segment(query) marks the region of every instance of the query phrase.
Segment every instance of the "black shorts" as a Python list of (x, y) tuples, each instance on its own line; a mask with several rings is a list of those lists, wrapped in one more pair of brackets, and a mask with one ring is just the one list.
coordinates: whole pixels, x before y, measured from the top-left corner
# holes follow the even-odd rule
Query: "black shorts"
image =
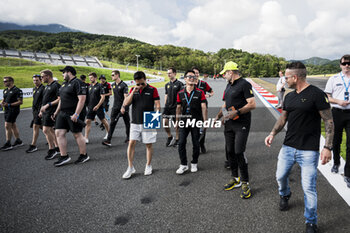
[[(55, 129), (65, 129), (68, 131), (66, 132), (70, 131), (73, 133), (81, 133), (84, 127), (84, 126), (78, 123), (79, 122), (74, 122), (69, 118), (75, 113), (73, 112), (64, 112), (60, 111), (56, 118), (55, 127)], [(83, 122), (85, 117), (83, 114), (80, 114), (79, 119), (80, 120)]]
[(49, 111), (45, 111), (42, 115), (42, 125), (46, 127), (54, 127), (55, 123), (55, 121), (53, 121), (51, 117), (54, 113), (55, 112)]
[(168, 118), (166, 119), (174, 118), (175, 120), (176, 116), (176, 108), (164, 108), (163, 114), (163, 118)]
[(87, 118), (88, 119), (93, 120), (94, 118), (95, 120), (96, 114), (101, 121), (104, 119), (105, 119), (105, 115), (103, 110), (104, 109), (100, 107), (97, 111), (93, 111), (92, 109), (88, 109)]
[(42, 117), (41, 119), (38, 115), (40, 111), (36, 110), (33, 110), (33, 124), (38, 125), (42, 125)]
[(11, 108), (7, 110), (6, 110), (4, 114), (5, 120), (5, 122), (11, 123), (15, 123), (18, 116), (20, 112), (20, 110), (16, 108), (14, 109), (15, 108)]

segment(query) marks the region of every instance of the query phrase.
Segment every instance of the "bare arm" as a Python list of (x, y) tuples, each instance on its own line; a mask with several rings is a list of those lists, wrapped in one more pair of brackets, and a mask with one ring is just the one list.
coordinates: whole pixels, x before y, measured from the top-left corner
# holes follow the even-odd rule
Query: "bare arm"
[(160, 112), (161, 110), (160, 104), (160, 100), (155, 100), (155, 110)]
[(278, 134), (284, 127), (287, 121), (288, 113), (288, 112), (283, 110), (281, 115), (280, 117), (275, 124), (271, 132), (265, 139), (265, 145), (269, 147), (270, 147), (274, 138), (274, 136)]
[(103, 103), (105, 99), (105, 95), (104, 94), (99, 96), (101, 96), (99, 103), (93, 108), (93, 111), (97, 111), (99, 108)]
[[(238, 109), (240, 113), (240, 114), (244, 114), (247, 113), (256, 108), (256, 104), (255, 99), (256, 98), (252, 97), (247, 99), (246, 98), (247, 104), (242, 107), (243, 108)], [(228, 116), (228, 118), (233, 119), (238, 115), (238, 111), (235, 111), (231, 112)]]
[(348, 101), (337, 99), (333, 98), (332, 95), (327, 93), (328, 98), (330, 102), (330, 103), (335, 104), (337, 104), (341, 106), (346, 107), (349, 103), (350, 105), (350, 102)]
[(330, 148), (332, 148), (333, 142), (334, 130), (334, 126), (331, 109), (330, 108), (323, 110), (319, 111), (320, 115), (323, 120), (325, 124), (325, 132), (326, 136), (325, 141), (325, 148), (321, 152), (321, 158), (322, 164), (326, 164), (327, 163), (331, 160), (332, 156)]
[(224, 108), (226, 108), (226, 104), (225, 101), (218, 113), (215, 118), (215, 120), (217, 120), (221, 119), (222, 115), (223, 117), (222, 110)]
[(76, 122), (84, 106), (86, 98), (86, 95), (78, 95), (78, 99), (79, 99), (75, 112), (71, 117), (71, 120), (74, 122)]
[(208, 117), (208, 112), (207, 107), (205, 102), (201, 103), (201, 104), (203, 119), (205, 121), (206, 121)]
[(166, 105), (168, 96), (169, 95), (165, 94), (164, 103), (164, 107)]

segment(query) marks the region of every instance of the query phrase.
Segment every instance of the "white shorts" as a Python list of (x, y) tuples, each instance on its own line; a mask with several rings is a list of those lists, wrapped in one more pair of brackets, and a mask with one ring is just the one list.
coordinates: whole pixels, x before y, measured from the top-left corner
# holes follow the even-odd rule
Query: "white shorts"
[(130, 128), (130, 140), (142, 141), (142, 143), (146, 144), (155, 143), (156, 141), (157, 132), (156, 129), (145, 129), (143, 128), (143, 124), (135, 124), (131, 123)]

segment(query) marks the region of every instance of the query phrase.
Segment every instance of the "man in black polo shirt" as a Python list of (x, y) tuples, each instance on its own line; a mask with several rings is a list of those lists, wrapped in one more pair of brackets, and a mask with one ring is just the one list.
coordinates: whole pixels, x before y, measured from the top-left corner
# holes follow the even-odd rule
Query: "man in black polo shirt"
[[(199, 79), (200, 75), (200, 70), (196, 67), (192, 67), (193, 72), (194, 71), (197, 78), (196, 87), (204, 92), (206, 98), (205, 102), (208, 109), (208, 103), (207, 99), (213, 96), (214, 94), (214, 92), (207, 82), (203, 81)], [(204, 128), (201, 128), (200, 131), (200, 149), (202, 154), (206, 153), (205, 141), (206, 131)]]
[(321, 158), (322, 164), (328, 163), (332, 157), (331, 153), (334, 130), (334, 126), (329, 101), (326, 94), (318, 88), (309, 84), (306, 80), (306, 66), (300, 61), (288, 64), (285, 73), (285, 78), (289, 88), (295, 89), (295, 91), (288, 93), (284, 100), (282, 114), (274, 126), (269, 136), (265, 137), (265, 144), (270, 147), (276, 134), (280, 132), (288, 121), (288, 127), (283, 144), (278, 157), (276, 176), (280, 198), (279, 206), (281, 211), (288, 211), (288, 201), (291, 196), (289, 184), (289, 174), (294, 164), (298, 163), (301, 169), (301, 181), (304, 194), (304, 199), (305, 207), (304, 216), (306, 219), (306, 233), (317, 232), (317, 192), (316, 188), (317, 174), (317, 169), (319, 161), (319, 147), (321, 132), (321, 117), (325, 124), (325, 145), (321, 153)]
[(42, 118), (43, 132), (46, 137), (49, 147), (48, 153), (45, 157), (46, 160), (50, 160), (55, 158), (55, 156), (59, 154), (58, 143), (55, 135), (54, 128), (55, 123), (52, 117), (57, 108), (59, 100), (58, 96), (59, 92), (59, 88), (62, 86), (58, 82), (53, 79), (53, 74), (51, 70), (44, 70), (39, 73), (41, 73), (41, 77), (44, 83), (48, 83), (45, 87), (43, 95), (42, 104), (39, 115)]
[[(109, 110), (109, 99), (112, 94), (112, 89), (111, 84), (106, 81), (106, 79), (105, 75), (100, 75), (99, 79), (101, 83), (101, 85), (104, 90), (105, 95), (104, 93), (105, 98), (103, 104), (103, 108), (105, 112), (108, 112)], [(105, 130), (108, 132), (108, 129)]]
[(97, 82), (97, 76), (95, 72), (93, 72), (89, 74), (89, 78), (91, 83), (88, 90), (88, 109), (86, 123), (85, 135), (85, 139), (86, 143), (90, 143), (88, 138), (90, 133), (92, 120), (94, 120), (96, 116), (96, 114), (108, 132), (109, 128), (108, 122), (105, 116), (103, 105), (105, 97), (105, 93), (103, 88), (101, 84)]
[(75, 164), (84, 163), (90, 159), (86, 152), (86, 145), (85, 140), (82, 134), (82, 130), (85, 125), (84, 120), (85, 117), (82, 113), (84, 106), (87, 91), (86, 86), (80, 79), (76, 78), (76, 70), (70, 66), (66, 66), (64, 69), (60, 70), (63, 74), (63, 75), (65, 81), (59, 91), (59, 96), (60, 98), (58, 106), (54, 114), (54, 118), (56, 119), (55, 128), (56, 128), (55, 132), (58, 142), (60, 149), (61, 155), (57, 162), (53, 164), (58, 167), (68, 163), (71, 159), (67, 153), (67, 143), (66, 132), (71, 131), (78, 145), (80, 154), (79, 158), (75, 162)]
[(177, 127), (176, 130), (176, 137), (174, 138), (171, 133), (171, 131), (169, 125), (169, 120), (174, 120), (176, 117), (177, 95), (179, 91), (183, 88), (183, 83), (180, 81), (176, 79), (176, 69), (172, 67), (168, 69), (167, 73), (170, 80), (169, 82), (165, 84), (165, 97), (164, 101), (165, 103), (165, 107), (163, 113), (164, 124), (164, 128), (168, 136), (168, 138), (166, 144), (167, 147), (173, 146), (177, 146), (178, 145), (179, 137), (179, 131)]
[[(20, 112), (20, 106), (23, 102), (23, 92), (18, 88), (14, 84), (14, 79), (11, 77), (4, 77), (3, 80), (6, 88), (3, 92), (3, 99), (1, 104), (4, 109), (5, 126), (6, 136), (6, 143), (0, 149), (5, 151), (13, 149), (15, 147), (22, 146), (23, 144), (22, 140), (19, 137), (19, 132), (16, 124), (16, 120)], [(12, 134), (16, 138), (15, 143), (11, 145)]]
[(134, 157), (136, 141), (142, 141), (146, 146), (146, 152), (147, 162), (145, 168), (144, 175), (152, 175), (152, 168), (151, 164), (152, 156), (153, 151), (152, 144), (156, 142), (156, 138), (157, 132), (155, 129), (144, 129), (143, 126), (144, 119), (143, 118), (144, 112), (152, 111), (156, 110), (159, 115), (160, 107), (160, 103), (159, 96), (158, 92), (156, 88), (146, 83), (146, 77), (145, 73), (141, 71), (137, 71), (134, 75), (136, 86), (131, 89), (128, 97), (124, 101), (124, 107), (128, 106), (132, 103), (132, 120), (130, 128), (130, 139), (127, 154), (128, 152), (128, 166), (127, 171), (122, 175), (123, 179), (127, 179), (131, 177), (136, 171), (133, 165), (133, 161)]
[(43, 95), (45, 87), (42, 83), (41, 79), (41, 75), (34, 75), (33, 78), (33, 82), (35, 86), (33, 89), (33, 100), (32, 104), (33, 120), (32, 119), (33, 135), (32, 142), (29, 147), (26, 151), (27, 153), (31, 153), (36, 151), (38, 150), (36, 146), (37, 139), (39, 135), (39, 130), (42, 126), (42, 121), (39, 115), (42, 103)]
[[(125, 124), (126, 132), (126, 138), (125, 142), (126, 144), (129, 140), (130, 130), (130, 122), (129, 109), (128, 107), (124, 108), (123, 105), (124, 100), (128, 95), (128, 85), (120, 79), (120, 73), (118, 70), (114, 70), (113, 72), (112, 70), (112, 80), (114, 80), (112, 87), (114, 99), (110, 123), (110, 130), (109, 128), (107, 139), (105, 139), (102, 143), (102, 144), (107, 146), (111, 146), (111, 142), (112, 136), (118, 121), (120, 117), (124, 117), (123, 118)], [(123, 109), (123, 113), (121, 113), (122, 108)]]
[[(251, 198), (251, 192), (249, 184), (248, 164), (246, 156), (244, 154), (251, 124), (251, 110), (255, 109), (256, 105), (251, 84), (244, 79), (240, 77), (239, 72), (238, 65), (231, 61), (225, 64), (224, 68), (219, 74), (223, 74), (228, 83), (224, 92), (223, 98), (224, 104), (215, 119), (219, 119), (224, 116), (225, 127), (224, 131), (225, 139), (225, 151), (228, 157), (232, 174), (232, 179), (224, 187), (227, 191), (238, 187), (242, 187), (241, 198), (246, 199)], [(238, 166), (240, 170), (241, 177), (238, 176)]]
[[(191, 172), (197, 172), (198, 170), (197, 166), (200, 149), (199, 140), (200, 134), (200, 130), (195, 123), (195, 125), (191, 125), (188, 123), (194, 120), (194, 122), (207, 120), (207, 109), (205, 101), (206, 99), (203, 91), (197, 88), (196, 87), (196, 80), (197, 78), (193, 70), (186, 71), (184, 76), (186, 84), (185, 88), (178, 92), (177, 98), (176, 121), (179, 128), (179, 144), (178, 149), (181, 163), (179, 167), (176, 172), (176, 174), (182, 174), (188, 170), (187, 157), (186, 152), (186, 148), (187, 136), (191, 133), (193, 148), (193, 152), (191, 164)], [(180, 114), (182, 116), (180, 119)]]

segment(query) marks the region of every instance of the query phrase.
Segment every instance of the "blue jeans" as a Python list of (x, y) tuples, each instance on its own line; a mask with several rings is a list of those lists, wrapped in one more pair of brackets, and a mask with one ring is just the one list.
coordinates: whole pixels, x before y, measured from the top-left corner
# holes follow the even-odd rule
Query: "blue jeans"
[(317, 194), (316, 187), (317, 173), (317, 169), (319, 158), (319, 151), (300, 150), (284, 145), (283, 145), (281, 149), (278, 157), (278, 161), (276, 174), (276, 178), (278, 183), (279, 189), (279, 195), (286, 196), (290, 194), (289, 177), (290, 171), (295, 163), (299, 164), (301, 168), (301, 181), (304, 194), (305, 211), (304, 214), (307, 223), (317, 224)]

